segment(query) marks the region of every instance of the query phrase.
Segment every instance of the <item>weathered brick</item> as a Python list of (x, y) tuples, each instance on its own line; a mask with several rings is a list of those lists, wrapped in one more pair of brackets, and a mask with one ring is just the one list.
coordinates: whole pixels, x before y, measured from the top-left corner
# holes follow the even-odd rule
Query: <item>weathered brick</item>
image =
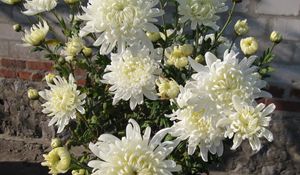
[(5, 69), (1, 68), (3, 69), (0, 69), (0, 77), (9, 78), (16, 78), (17, 77), (16, 72), (11, 70)]
[(296, 16), (299, 14), (300, 6), (300, 1), (298, 0), (260, 0), (262, 1), (258, 1), (256, 8), (256, 13), (262, 14), (279, 15), (292, 15)]
[(52, 70), (52, 66), (53, 64), (52, 62), (40, 61), (27, 61), (26, 64), (28, 69), (35, 70), (41, 70), (48, 71)]
[(273, 103), (276, 105), (276, 110), (279, 111), (283, 111), (296, 112), (300, 112), (300, 107), (299, 109), (300, 103), (300, 102), (290, 101), (279, 99), (265, 99), (263, 103), (265, 103), (267, 105)]
[(41, 81), (43, 79), (44, 75), (43, 73), (37, 72), (38, 73), (33, 73), (31, 79), (33, 81)]
[(7, 22), (11, 20), (12, 16), (12, 7), (10, 6), (1, 4), (0, 7), (0, 22)]
[(296, 46), (295, 53), (293, 57), (293, 62), (299, 64), (300, 62), (300, 43), (297, 43)]
[(249, 11), (250, 5), (250, 0), (243, 0), (243, 2), (238, 4), (237, 3), (236, 10), (238, 12), (244, 12), (244, 13)]
[(300, 31), (299, 33), (300, 25), (300, 18), (298, 19), (290, 19), (280, 18), (276, 18), (274, 19), (273, 20), (273, 30), (279, 31), (283, 36), (284, 39), (289, 40), (300, 40)]
[(280, 62), (291, 63), (293, 58), (294, 50), (294, 45), (292, 43), (284, 42), (282, 44), (281, 42), (279, 46), (278, 44), (278, 46), (274, 48), (275, 59), (273, 60), (276, 62)]
[(30, 80), (31, 78), (32, 73), (27, 71), (18, 71), (17, 73), (18, 77), (24, 80)]
[(77, 79), (77, 84), (83, 86), (85, 85), (86, 81), (85, 79), (79, 79), (78, 81)]
[(272, 94), (272, 96), (278, 98), (282, 98), (284, 94), (285, 90), (283, 88), (276, 86), (272, 85), (268, 87), (267, 90), (268, 92)]
[(22, 34), (14, 31), (12, 25), (12, 24), (1, 23), (0, 28), (0, 38), (2, 39), (15, 40), (19, 40), (22, 36)]
[(13, 41), (9, 41), (9, 56), (15, 58), (33, 58), (37, 59), (38, 58), (42, 58), (42, 56), (43, 52), (31, 52), (29, 51), (33, 48), (31, 47), (25, 47), (21, 45), (24, 42), (20, 41), (15, 41), (11, 40)]
[(26, 62), (24, 60), (20, 60), (10, 59), (3, 58), (2, 57), (1, 62), (2, 67), (6, 68), (15, 69), (22, 69), (26, 68)]
[(0, 56), (7, 56), (5, 57), (9, 56), (9, 49), (8, 51), (9, 47), (9, 42), (6, 40), (0, 40)]

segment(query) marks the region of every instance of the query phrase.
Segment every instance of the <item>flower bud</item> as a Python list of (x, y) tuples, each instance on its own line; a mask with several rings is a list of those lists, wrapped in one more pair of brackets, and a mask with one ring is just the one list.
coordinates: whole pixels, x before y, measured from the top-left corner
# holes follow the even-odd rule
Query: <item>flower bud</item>
[(23, 0), (0, 0), (1, 1), (6, 4), (10, 5), (14, 5), (22, 1)]
[(147, 32), (146, 34), (149, 39), (153, 42), (154, 42), (158, 41), (161, 37), (159, 32)]
[(78, 170), (74, 170), (72, 171), (72, 175), (89, 175), (88, 171), (84, 169), (80, 169)]
[(235, 33), (239, 36), (247, 34), (249, 31), (248, 22), (247, 24), (247, 19), (243, 19), (245, 20), (238, 20), (235, 25), (234, 27)]
[(86, 47), (84, 47), (82, 51), (84, 55), (84, 56), (88, 57), (92, 56), (93, 51), (92, 48)]
[(65, 58), (61, 57), (58, 59), (58, 63), (61, 65), (65, 64), (66, 62)]
[(193, 53), (193, 49), (194, 49), (192, 45), (190, 44), (185, 44), (179, 47), (182, 53), (186, 56), (191, 56)]
[(201, 55), (199, 55), (195, 58), (195, 62), (196, 61), (199, 63), (203, 63), (205, 61), (205, 57), (204, 56), (200, 54)]
[(69, 5), (72, 5), (80, 1), (78, 0), (64, 0), (65, 3)]
[(52, 73), (47, 73), (49, 74), (45, 74), (47, 75), (43, 78), (45, 79), (47, 83), (52, 84), (53, 84), (53, 79), (54, 79), (56, 75)]
[(50, 171), (49, 173), (52, 174), (58, 174), (65, 173), (69, 170), (71, 163), (71, 156), (67, 148), (63, 147), (58, 147), (51, 150), (48, 154), (44, 154), (43, 156), (45, 160), (45, 161), (41, 163), (42, 166), (46, 166), (49, 167)]
[(19, 32), (23, 29), (22, 28), (20, 24), (17, 24), (13, 25), (13, 27), (14, 31)]
[(249, 56), (255, 54), (257, 52), (258, 48), (258, 44), (257, 40), (253, 37), (247, 37), (249, 38), (245, 38), (240, 41), (240, 45), (241, 49), (245, 55)]
[(278, 32), (277, 31), (273, 31), (270, 36), (270, 40), (274, 43), (278, 43), (277, 44), (281, 42), (282, 40), (282, 35)]
[(241, 3), (243, 1), (241, 0), (232, 0), (232, 2), (237, 3)]
[(37, 100), (39, 97), (38, 91), (36, 89), (30, 88), (29, 89), (27, 93), (29, 99), (32, 100)]
[(160, 77), (159, 78), (156, 82), (156, 84), (158, 87), (159, 92), (158, 95), (163, 99), (171, 99), (176, 98), (179, 93), (179, 86), (175, 80), (170, 80)]
[(52, 149), (59, 147), (63, 146), (62, 145), (61, 140), (58, 138), (53, 138), (51, 141), (51, 145)]

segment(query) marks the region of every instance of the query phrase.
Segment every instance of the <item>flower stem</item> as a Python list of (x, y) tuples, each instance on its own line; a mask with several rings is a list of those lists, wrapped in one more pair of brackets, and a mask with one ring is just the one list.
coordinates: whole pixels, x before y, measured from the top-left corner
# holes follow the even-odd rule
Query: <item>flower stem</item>
[(230, 9), (229, 15), (224, 25), (220, 31), (217, 35), (217, 37), (215, 39), (214, 44), (208, 49), (211, 50), (215, 48), (219, 38), (221, 37), (225, 30), (232, 20), (233, 13), (236, 6), (236, 2), (233, 2), (233, 4), (231, 10)]

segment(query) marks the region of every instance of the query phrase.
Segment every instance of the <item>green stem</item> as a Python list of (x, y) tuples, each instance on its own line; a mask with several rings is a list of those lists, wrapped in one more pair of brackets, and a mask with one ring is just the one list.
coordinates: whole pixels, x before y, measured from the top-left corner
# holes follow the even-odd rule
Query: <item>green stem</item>
[(211, 46), (209, 50), (211, 50), (215, 48), (219, 38), (221, 37), (225, 30), (232, 20), (232, 16), (235, 8), (236, 6), (236, 1), (235, 3), (234, 1), (231, 9), (229, 13), (229, 15), (224, 25), (220, 31), (215, 39), (214, 44)]
[(197, 54), (197, 50), (199, 45), (199, 35), (200, 33), (198, 24), (197, 23), (196, 29), (196, 33), (195, 36), (196, 34), (195, 39), (194, 54), (194, 58), (196, 58), (198, 53)]
[(229, 49), (229, 53), (230, 53), (234, 44), (234, 43), (236, 40), (238, 36), (236, 35), (235, 35), (232, 41)]
[[(165, 36), (165, 41), (166, 43), (168, 39), (167, 36), (168, 38), (167, 33), (166, 24), (164, 14), (162, 16), (163, 30), (163, 32)], [(162, 64), (164, 64), (164, 59), (165, 51), (166, 47), (164, 42), (163, 46), (162, 59)], [(164, 10), (163, 3), (162, 5), (162, 0), (158, 1), (160, 2), (160, 6), (161, 10)]]
[(270, 52), (273, 52), (274, 47), (278, 44), (277, 43), (273, 43), (272, 47), (271, 48)]

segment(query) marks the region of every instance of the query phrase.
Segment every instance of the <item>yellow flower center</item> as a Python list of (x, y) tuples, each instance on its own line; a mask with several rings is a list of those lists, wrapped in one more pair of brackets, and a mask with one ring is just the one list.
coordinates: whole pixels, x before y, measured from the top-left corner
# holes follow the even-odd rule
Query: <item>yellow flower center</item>
[(52, 97), (49, 103), (53, 106), (50, 108), (55, 109), (53, 110), (57, 112), (61, 111), (65, 112), (72, 111), (74, 108), (74, 104), (76, 100), (77, 94), (76, 96), (76, 91), (75, 91), (70, 87), (62, 87), (54, 89), (53, 88)]
[(145, 66), (142, 61), (138, 61), (136, 60), (140, 58), (134, 58), (134, 61), (130, 61), (126, 62), (126, 63), (123, 67), (122, 72), (123, 74), (129, 82), (136, 84), (136, 83), (140, 83), (143, 77), (145, 70)]

